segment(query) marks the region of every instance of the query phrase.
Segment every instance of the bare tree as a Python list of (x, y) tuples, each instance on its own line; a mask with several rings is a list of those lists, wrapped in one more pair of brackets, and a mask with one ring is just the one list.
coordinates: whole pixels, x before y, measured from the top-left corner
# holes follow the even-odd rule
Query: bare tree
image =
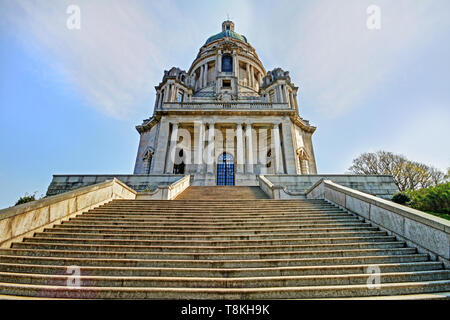
[(371, 174), (388, 175), (392, 175), (396, 184), (401, 191), (409, 189), (413, 190), (421, 188), (425, 188), (436, 185), (444, 181), (444, 173), (437, 169), (417, 162), (409, 161), (405, 156), (383, 151), (379, 151), (375, 153), (364, 153), (355, 159), (353, 161), (353, 165), (348, 169), (355, 174), (363, 174), (367, 175)]

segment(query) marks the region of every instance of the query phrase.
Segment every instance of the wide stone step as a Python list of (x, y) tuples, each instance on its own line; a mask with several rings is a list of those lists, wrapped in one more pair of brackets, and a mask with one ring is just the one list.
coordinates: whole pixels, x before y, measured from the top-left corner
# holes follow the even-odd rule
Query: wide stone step
[(132, 215), (130, 214), (139, 215), (155, 215), (190, 216), (194, 215), (218, 217), (232, 217), (251, 216), (256, 217), (270, 215), (307, 215), (337, 213), (344, 213), (344, 211), (337, 208), (321, 209), (301, 209), (295, 208), (291, 209), (283, 208), (276, 208), (268, 210), (249, 208), (245, 208), (245, 210), (241, 210), (230, 208), (223, 208), (219, 210), (210, 208), (208, 209), (193, 208), (189, 210), (185, 208), (173, 209), (167, 209), (159, 208), (144, 210), (116, 209), (114, 210), (110, 208), (105, 208), (103, 209), (95, 209), (87, 212), (87, 214), (123, 214)]
[(240, 229), (240, 228), (224, 230), (205, 229), (201, 230), (195, 229), (176, 230), (169, 228), (154, 227), (152, 224), (129, 224), (125, 225), (121, 224), (95, 224), (73, 223), (62, 223), (62, 228), (72, 227), (77, 228), (100, 229), (115, 229), (124, 230), (128, 229), (135, 230), (145, 230), (154, 234), (163, 233), (167, 234), (206, 235), (210, 234), (219, 235), (235, 234), (252, 235), (263, 233), (270, 234), (270, 233), (291, 232), (324, 232), (347, 231), (353, 231), (366, 230), (375, 231), (379, 228), (365, 225), (325, 227), (319, 227), (315, 226), (311, 227), (304, 227), (300, 226), (287, 228), (288, 227), (276, 227), (260, 229)]
[(249, 206), (257, 208), (266, 207), (287, 207), (310, 208), (337, 207), (334, 204), (326, 202), (310, 203), (291, 201), (250, 201), (224, 201), (218, 200), (216, 201), (179, 201), (161, 202), (155, 201), (143, 203), (135, 202), (137, 203), (123, 203), (119, 201), (114, 201), (100, 206), (100, 208), (106, 207), (131, 208), (151, 208), (158, 207), (169, 208), (192, 207), (215, 207), (219, 208), (224, 206), (231, 207), (247, 207)]
[(71, 288), (64, 286), (39, 285), (4, 283), (0, 283), (0, 294), (20, 296), (70, 298), (107, 299), (214, 299), (237, 300), (260, 299), (270, 299), (333, 298), (394, 295), (405, 294), (413, 294), (450, 291), (450, 280), (441, 281), (410, 282), (396, 283), (382, 283), (379, 289), (370, 289), (366, 284), (352, 285), (289, 287), (254, 288), (169, 288), (165, 287), (159, 288), (155, 287), (151, 288), (144, 287), (140, 288), (130, 287), (93, 287)]
[[(144, 277), (108, 276), (79, 276), (80, 287), (157, 287), (180, 288), (253, 288), (282, 287), (316, 286), (339, 285), (349, 285), (366, 284), (373, 273), (362, 273), (364, 274), (340, 275), (289, 276), (238, 278), (204, 278), (200, 277), (196, 278), (190, 277)], [(68, 275), (56, 275), (30, 274), (6, 272), (0, 272), (0, 283), (15, 283), (39, 285), (67, 286), (68, 282)], [(450, 276), (450, 271), (446, 270), (435, 270), (431, 271), (407, 272), (384, 273), (380, 276), (380, 280), (385, 284), (390, 283), (396, 283), (422, 281), (434, 281), (447, 280)]]
[(376, 248), (381, 249), (401, 248), (405, 247), (405, 242), (373, 242), (359, 243), (337, 244), (330, 244), (325, 247), (321, 244), (313, 245), (293, 245), (271, 246), (238, 246), (234, 247), (204, 246), (149, 246), (132, 244), (128, 245), (120, 244), (104, 244), (92, 243), (92, 241), (81, 240), (76, 243), (76, 241), (64, 241), (58, 240), (48, 241), (48, 239), (36, 238), (28, 238), (25, 242), (13, 244), (13, 248), (22, 249), (30, 249), (34, 248), (39, 249), (77, 250), (86, 250), (93, 251), (97, 250), (104, 251), (141, 251), (164, 252), (193, 253), (240, 252), (261, 252), (280, 251), (315, 250), (319, 251), (326, 250), (368, 249)]
[(55, 245), (49, 245), (23, 244), (24, 249), (15, 248), (7, 249), (0, 249), (0, 255), (17, 255), (42, 256), (61, 257), (108, 258), (115, 259), (119, 258), (126, 259), (153, 259), (157, 260), (161, 259), (172, 260), (241, 260), (264, 259), (290, 259), (313, 258), (345, 257), (369, 255), (371, 256), (400, 255), (416, 254), (416, 248), (357, 249), (335, 250), (291, 251), (269, 252), (259, 252), (195, 253), (164, 252), (140, 251), (134, 251), (129, 247), (114, 251), (110, 251), (70, 250), (60, 249)]
[[(302, 228), (303, 227), (325, 227), (348, 226), (370, 226), (370, 224), (357, 219), (351, 220), (331, 220), (327, 222), (313, 221), (306, 223), (301, 223), (294, 221), (290, 223), (283, 222), (279, 223), (268, 222), (252, 223), (227, 223), (223, 224), (205, 223), (185, 222), (185, 223), (162, 221), (155, 221), (139, 219), (117, 219), (113, 218), (109, 219), (87, 218), (72, 218), (68, 221), (79, 224), (83, 223), (94, 224), (101, 224), (108, 223), (118, 225), (122, 224), (126, 225), (136, 223), (147, 223), (156, 227), (169, 228), (173, 230), (180, 229), (186, 230), (193, 229), (200, 230), (204, 229), (221, 230), (244, 229), (263, 229), (269, 227), (275, 228), (296, 227)], [(63, 222), (64, 225), (70, 222)]]
[(270, 238), (254, 240), (215, 240), (211, 241), (197, 240), (155, 240), (150, 239), (145, 235), (128, 234), (94, 233), (82, 233), (60, 232), (36, 232), (34, 236), (41, 238), (52, 239), (57, 238), (86, 241), (90, 239), (127, 242), (133, 244), (160, 245), (170, 245), (223, 246), (252, 245), (256, 244), (275, 245), (284, 244), (288, 245), (303, 244), (327, 244), (338, 243), (363, 242), (391, 242), (397, 239), (393, 236), (381, 236), (349, 237), (348, 236), (336, 237), (307, 238), (275, 239)]
[[(280, 267), (256, 268), (182, 268), (140, 267), (80, 266), (80, 274), (91, 276), (133, 276), (188, 277), (219, 277), (230, 278), (234, 277), (277, 276), (325, 275), (330, 275), (367, 273), (368, 268), (373, 266), (369, 264), (363, 264), (359, 265), (332, 265), (326, 266), (322, 265), (306, 266)], [(60, 265), (49, 265), (10, 263), (0, 263), (0, 272), (30, 273), (37, 274), (46, 274), (63, 275), (68, 273), (68, 267)], [(415, 272), (420, 271), (443, 270), (443, 264), (439, 262), (431, 262), (421, 262), (376, 264), (381, 273), (396, 272)]]
[(147, 267), (170, 268), (269, 268), (277, 267), (302, 266), (349, 265), (372, 264), (403, 263), (424, 262), (428, 261), (428, 255), (424, 254), (391, 255), (379, 256), (372, 256), (368, 255), (348, 257), (343, 257), (284, 259), (222, 260), (169, 260), (161, 259), (157, 260), (149, 259), (88, 258), (84, 257), (56, 257), (13, 255), (10, 251), (10, 255), (0, 255), (0, 261), (3, 263), (15, 263), (39, 265), (81, 266), (124, 267)]
[[(155, 217), (145, 217), (145, 221), (172, 223), (178, 223), (182, 224), (187, 223), (193, 223), (201, 225), (208, 224), (220, 225), (241, 224), (274, 223), (272, 224), (281, 223), (291, 223), (295, 222), (308, 223), (325, 223), (346, 221), (361, 222), (361, 220), (357, 217), (349, 215), (340, 215), (335, 217), (331, 216), (310, 217), (312, 216), (302, 217), (297, 216), (281, 218), (249, 218), (241, 219), (237, 218), (215, 219), (212, 217), (205, 217), (185, 218), (157, 216)], [(113, 219), (118, 217), (116, 216), (106, 216), (103, 218), (109, 218)], [(131, 218), (135, 217), (129, 216)]]
[(183, 199), (192, 200), (206, 200), (210, 199), (213, 200), (220, 196), (224, 199), (249, 199), (253, 200), (262, 199), (268, 199), (269, 197), (257, 186), (189, 186), (185, 191), (180, 194), (177, 199), (185, 200)]
[(356, 236), (360, 237), (383, 236), (387, 234), (386, 232), (382, 231), (330, 231), (302, 232), (298, 231), (294, 232), (272, 233), (244, 234), (228, 234), (224, 235), (210, 234), (201, 234), (195, 235), (177, 234), (157, 233), (144, 229), (124, 228), (120, 229), (108, 228), (86, 227), (56, 226), (51, 229), (44, 229), (44, 231), (49, 233), (54, 232), (92, 233), (128, 234), (131, 233), (145, 235), (148, 239), (161, 240), (206, 240), (210, 241), (219, 240), (255, 240), (263, 238), (270, 238), (279, 240), (283, 239), (302, 238), (316, 238), (340, 236)]

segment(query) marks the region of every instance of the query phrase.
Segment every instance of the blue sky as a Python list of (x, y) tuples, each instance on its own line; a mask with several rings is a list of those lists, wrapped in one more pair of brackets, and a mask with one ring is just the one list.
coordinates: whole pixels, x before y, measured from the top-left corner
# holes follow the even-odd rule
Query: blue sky
[[(154, 88), (162, 79), (163, 71), (175, 66), (187, 69), (208, 37), (220, 31), (221, 22), (229, 15), (236, 25), (236, 31), (245, 35), (254, 47), (267, 70), (279, 67), (289, 71), (293, 82), (300, 87), (300, 115), (318, 127), (313, 139), (319, 173), (344, 173), (356, 156), (363, 152), (385, 150), (403, 154), (411, 159), (444, 169), (450, 166), (450, 2), (446, 0), (390, 0), (230, 1), (44, 0), (0, 0), (0, 177), (1, 181), (0, 207), (11, 206), (24, 192), (44, 194), (54, 174), (105, 173), (132, 173), (139, 137), (134, 127), (153, 113)], [(67, 8), (72, 3), (81, 8), (81, 30), (66, 29)], [(381, 30), (368, 30), (366, 9), (373, 3), (381, 8)]]

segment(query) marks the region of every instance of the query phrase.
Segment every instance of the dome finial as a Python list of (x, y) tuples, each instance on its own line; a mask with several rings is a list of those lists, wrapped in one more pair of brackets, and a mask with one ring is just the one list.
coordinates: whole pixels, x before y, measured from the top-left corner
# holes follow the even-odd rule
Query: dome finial
[(234, 24), (228, 17), (228, 20), (224, 21), (222, 24), (222, 31), (225, 31), (229, 30), (230, 31), (234, 31)]

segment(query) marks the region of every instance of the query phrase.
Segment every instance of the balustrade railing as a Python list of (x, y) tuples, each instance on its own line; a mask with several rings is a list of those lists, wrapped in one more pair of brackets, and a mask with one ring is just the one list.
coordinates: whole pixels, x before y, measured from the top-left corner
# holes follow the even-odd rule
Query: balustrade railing
[(172, 110), (189, 109), (193, 110), (198, 109), (203, 110), (207, 109), (218, 110), (223, 109), (227, 109), (260, 110), (292, 110), (287, 103), (281, 103), (259, 102), (184, 102), (182, 103), (165, 103), (161, 106), (163, 110)]

